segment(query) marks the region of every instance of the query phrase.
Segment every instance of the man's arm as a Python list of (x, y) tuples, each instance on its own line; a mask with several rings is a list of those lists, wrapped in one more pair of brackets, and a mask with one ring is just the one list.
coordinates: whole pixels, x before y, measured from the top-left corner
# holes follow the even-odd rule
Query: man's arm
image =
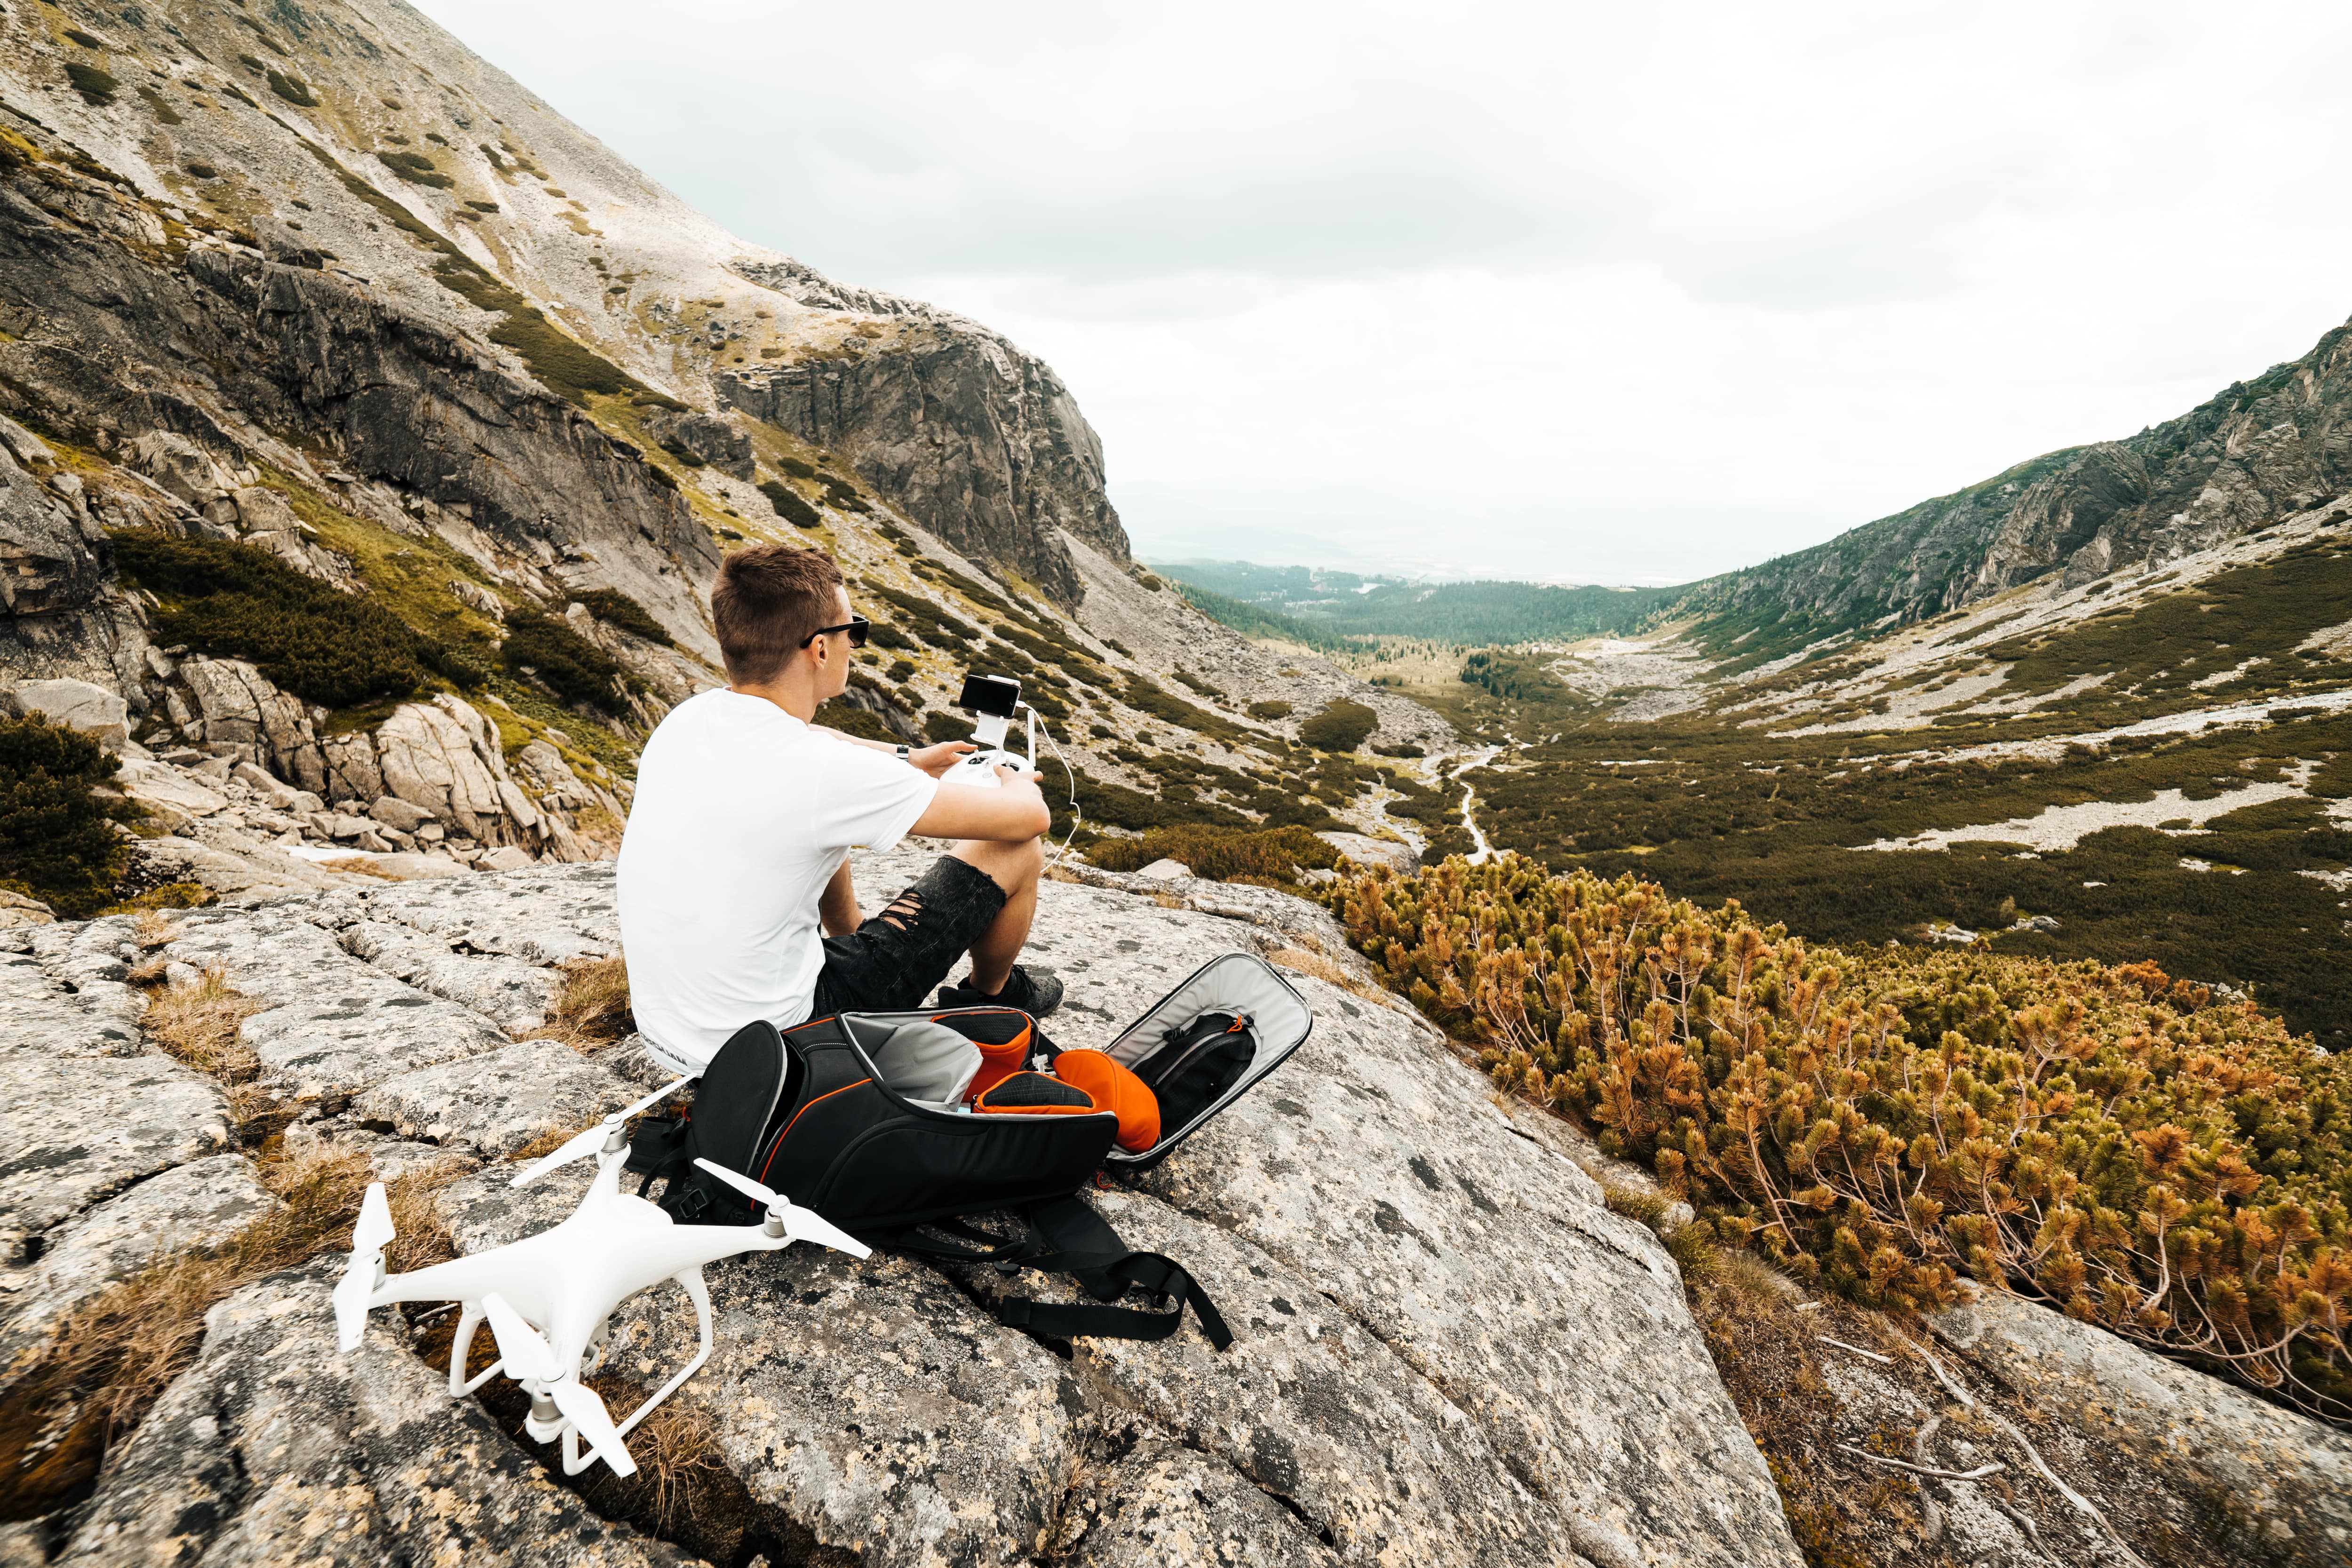
[[(927, 747), (911, 748), (908, 760), (910, 765), (934, 778), (941, 777), (960, 757), (979, 749), (972, 742), (948, 742)], [(871, 750), (896, 754), (897, 744), (851, 735), (827, 726), (811, 725), (812, 729), (831, 738)]]
[(1002, 787), (991, 789), (957, 784), (945, 784), (908, 831), (925, 837), (1017, 844), (1045, 835), (1050, 828), (1050, 814), (1037, 784), (1037, 775), (1001, 764), (996, 770)]
[(843, 936), (856, 931), (861, 922), (860, 910), (856, 897), (850, 863), (845, 858), (820, 896), (819, 910), (821, 931), (826, 936)]

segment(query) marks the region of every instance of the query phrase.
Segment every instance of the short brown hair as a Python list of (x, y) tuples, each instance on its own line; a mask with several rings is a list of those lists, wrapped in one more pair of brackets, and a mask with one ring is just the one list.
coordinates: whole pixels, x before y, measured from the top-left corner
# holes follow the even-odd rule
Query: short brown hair
[(773, 679), (789, 658), (822, 627), (833, 624), (837, 607), (835, 593), (845, 581), (835, 562), (821, 551), (780, 544), (760, 544), (736, 551), (724, 558), (710, 596), (715, 629), (730, 679), (738, 684), (762, 685)]

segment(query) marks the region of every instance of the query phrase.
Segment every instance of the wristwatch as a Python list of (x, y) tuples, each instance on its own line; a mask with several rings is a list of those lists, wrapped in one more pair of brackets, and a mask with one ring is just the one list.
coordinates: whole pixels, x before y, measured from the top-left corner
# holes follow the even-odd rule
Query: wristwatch
[(898, 759), (903, 763), (910, 761), (910, 749), (908, 745), (903, 742), (897, 745), (895, 749), (895, 753)]

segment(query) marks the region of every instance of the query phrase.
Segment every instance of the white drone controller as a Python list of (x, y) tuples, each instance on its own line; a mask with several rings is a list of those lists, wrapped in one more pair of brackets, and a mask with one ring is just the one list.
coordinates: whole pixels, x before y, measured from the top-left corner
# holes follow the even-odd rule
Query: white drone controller
[[(960, 758), (942, 782), (988, 788), (1002, 787), (998, 767), (1011, 765), (1024, 773), (1036, 772), (1036, 717), (1034, 710), (1020, 701), (1018, 679), (996, 676), (967, 675), (957, 705), (976, 717), (974, 741), (982, 749)], [(1016, 710), (1026, 710), (1026, 756), (1006, 748), (1010, 723)]]
[[(864, 1258), (870, 1249), (818, 1215), (734, 1172), (698, 1160), (703, 1169), (767, 1206), (761, 1226), (678, 1226), (657, 1205), (617, 1190), (629, 1149), (625, 1121), (689, 1082), (683, 1078), (582, 1132), (515, 1176), (509, 1185), (522, 1187), (564, 1164), (594, 1154), (598, 1173), (573, 1215), (550, 1229), (500, 1247), (404, 1274), (386, 1276), (382, 1249), (396, 1236), (382, 1183), (367, 1188), (344, 1276), (332, 1293), (340, 1352), (358, 1351), (370, 1309), (399, 1300), (457, 1300), (463, 1308), (452, 1346), (448, 1387), (452, 1396), (466, 1396), (499, 1373), (520, 1383), (532, 1400), (524, 1430), (536, 1442), (562, 1439), (564, 1473), (574, 1475), (600, 1458), (623, 1478), (637, 1469), (623, 1438), (709, 1360), (713, 1347), (712, 1308), (700, 1267), (740, 1252), (778, 1250), (796, 1240), (812, 1241)], [(667, 1279), (679, 1284), (696, 1308), (700, 1346), (692, 1360), (617, 1426), (599, 1395), (579, 1380), (602, 1359), (613, 1313), (622, 1300)], [(492, 1330), (499, 1360), (469, 1381), (465, 1371), (469, 1349), (485, 1319)]]

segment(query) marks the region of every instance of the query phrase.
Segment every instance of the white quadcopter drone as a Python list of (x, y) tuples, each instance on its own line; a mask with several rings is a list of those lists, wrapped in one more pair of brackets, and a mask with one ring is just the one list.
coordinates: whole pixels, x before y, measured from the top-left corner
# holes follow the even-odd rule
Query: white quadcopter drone
[[(637, 1469), (624, 1442), (625, 1435), (705, 1364), (713, 1349), (713, 1312), (700, 1267), (738, 1253), (779, 1250), (798, 1239), (814, 1242), (864, 1258), (871, 1250), (825, 1220), (751, 1179), (702, 1160), (700, 1167), (767, 1206), (763, 1226), (678, 1226), (657, 1205), (618, 1190), (629, 1147), (624, 1123), (690, 1081), (683, 1078), (588, 1129), (512, 1178), (517, 1189), (593, 1152), (598, 1173), (575, 1212), (557, 1226), (508, 1246), (387, 1278), (382, 1250), (396, 1236), (382, 1183), (367, 1188), (344, 1276), (332, 1294), (341, 1352), (358, 1349), (370, 1309), (399, 1300), (457, 1300), (463, 1308), (451, 1352), (449, 1387), (452, 1397), (469, 1394), (500, 1372), (520, 1384), (532, 1399), (524, 1431), (537, 1443), (562, 1437), (564, 1473), (576, 1474), (600, 1458), (623, 1478)], [(602, 1357), (613, 1313), (622, 1300), (667, 1279), (678, 1283), (696, 1307), (699, 1350), (687, 1365), (616, 1426), (599, 1394), (580, 1382), (584, 1360)], [(467, 1353), (483, 1320), (488, 1320), (500, 1359), (469, 1381), (464, 1373)]]

